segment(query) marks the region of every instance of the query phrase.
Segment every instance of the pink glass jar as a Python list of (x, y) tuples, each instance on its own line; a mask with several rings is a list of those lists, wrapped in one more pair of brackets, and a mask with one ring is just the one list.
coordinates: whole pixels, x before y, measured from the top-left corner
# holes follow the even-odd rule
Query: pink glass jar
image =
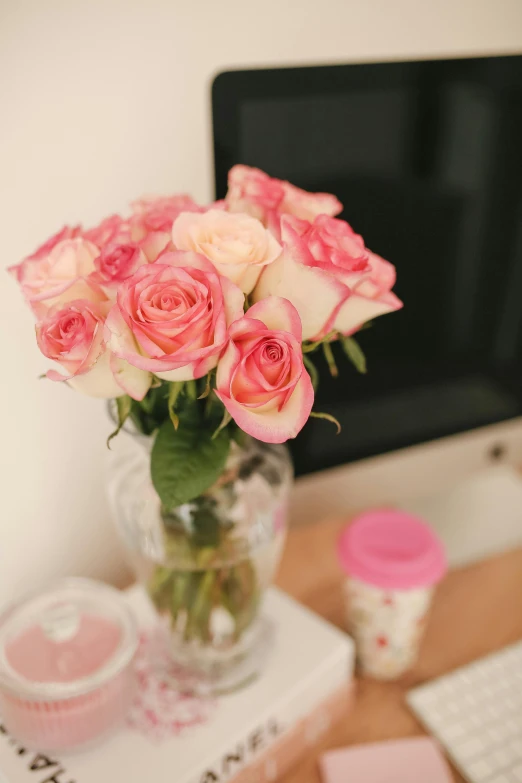
[(134, 696), (135, 681), (133, 663), (137, 645), (137, 632), (134, 619), (128, 607), (118, 591), (104, 584), (85, 579), (69, 579), (60, 582), (9, 607), (0, 618), (0, 712), (4, 723), (12, 735), (35, 750), (66, 750), (85, 746), (111, 732), (124, 718)]

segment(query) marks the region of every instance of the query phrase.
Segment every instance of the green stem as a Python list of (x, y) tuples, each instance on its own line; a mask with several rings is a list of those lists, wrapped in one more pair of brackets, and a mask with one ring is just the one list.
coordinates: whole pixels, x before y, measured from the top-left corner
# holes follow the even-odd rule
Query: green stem
[(329, 344), (331, 340), (337, 338), (337, 332), (334, 330), (332, 330), (319, 340), (311, 342), (307, 342), (303, 343), (302, 350), (303, 354), (315, 351), (320, 345), (325, 344)]
[(323, 349), (324, 355), (329, 367), (330, 372), (333, 377), (338, 377), (338, 370), (333, 353), (331, 345), (329, 342), (323, 342)]
[[(251, 560), (245, 560), (235, 565), (221, 568), (210, 568), (198, 571), (178, 571), (158, 566), (148, 586), (151, 598), (159, 611), (167, 611), (170, 616), (173, 630), (176, 629), (181, 611), (185, 619), (183, 634), (185, 641), (197, 640), (205, 644), (212, 644), (211, 622), (212, 610), (218, 607), (226, 609), (234, 621), (233, 641), (237, 642), (255, 619), (259, 608), (260, 596), (255, 567)], [(200, 562), (208, 561), (209, 552), (200, 551), (205, 553)]]

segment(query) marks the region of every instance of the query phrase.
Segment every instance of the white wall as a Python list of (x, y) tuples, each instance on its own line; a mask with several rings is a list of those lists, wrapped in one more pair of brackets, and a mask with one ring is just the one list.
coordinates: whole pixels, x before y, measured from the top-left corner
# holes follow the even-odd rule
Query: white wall
[[(213, 74), (226, 67), (351, 61), (452, 54), (522, 52), (522, 0), (265, 0), (261, 3), (233, 0), (0, 0), (0, 186), (1, 264), (13, 264), (66, 221), (92, 222), (109, 212), (123, 209), (127, 200), (146, 192), (191, 191), (200, 200), (211, 196), (209, 84)], [(103, 405), (36, 377), (46, 366), (34, 343), (32, 322), (12, 281), (0, 275), (0, 352), (2, 372), (0, 410), (1, 470), (0, 600), (58, 573), (88, 573), (117, 579), (122, 563), (103, 495), (104, 440), (108, 427)]]

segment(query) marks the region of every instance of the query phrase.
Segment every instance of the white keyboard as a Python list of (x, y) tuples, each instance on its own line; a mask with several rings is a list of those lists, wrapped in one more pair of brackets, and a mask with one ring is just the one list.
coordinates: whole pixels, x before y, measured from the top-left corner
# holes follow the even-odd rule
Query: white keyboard
[(522, 783), (522, 641), (412, 690), (407, 695), (407, 702), (430, 732), (439, 740), (458, 769), (472, 783)]

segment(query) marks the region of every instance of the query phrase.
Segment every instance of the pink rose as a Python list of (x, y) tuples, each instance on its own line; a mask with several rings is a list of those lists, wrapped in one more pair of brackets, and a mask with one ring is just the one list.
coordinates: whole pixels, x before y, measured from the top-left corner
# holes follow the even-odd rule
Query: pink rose
[(95, 271), (90, 275), (90, 279), (102, 288), (108, 296), (114, 295), (119, 285), (133, 274), (141, 266), (147, 263), (147, 258), (141, 249), (137, 244), (129, 242), (124, 244), (114, 244), (105, 246), (94, 260)]
[(83, 237), (99, 247), (101, 249), (109, 244), (118, 244), (130, 241), (130, 224), (118, 215), (114, 214), (103, 220), (96, 226), (89, 230), (83, 231)]
[(230, 339), (226, 349), (218, 364), (216, 393), (232, 417), (241, 429), (261, 441), (272, 443), (281, 443), (296, 436), (308, 419), (313, 404), (314, 396), (311, 380), (303, 364), (301, 345), (301, 323), (297, 311), (288, 300), (277, 297), (269, 297), (251, 307), (243, 317), (232, 324), (229, 330)]
[(155, 263), (140, 267), (134, 275), (121, 284), (115, 305), (107, 317), (106, 328), (110, 347), (116, 355), (137, 367), (154, 373), (163, 379), (171, 381), (185, 381), (202, 377), (217, 364), (218, 357), (226, 342), (228, 326), (243, 314), (244, 297), (239, 288), (225, 278), (221, 277), (206, 259), (193, 253), (174, 252), (163, 254)]
[(59, 240), (48, 253), (38, 251), (38, 255), (26, 259), (10, 270), (16, 277), (28, 302), (37, 316), (41, 317), (54, 305), (76, 299), (87, 299), (94, 302), (106, 300), (106, 296), (94, 282), (89, 280), (89, 276), (95, 269), (94, 260), (99, 254), (99, 248), (89, 241), (81, 238)]
[(104, 312), (106, 305), (101, 305), (84, 300), (76, 300), (53, 308), (36, 328), (37, 343), (42, 353), (48, 358), (56, 362), (68, 374), (64, 375), (54, 370), (48, 371), (47, 376), (52, 381), (67, 381), (72, 388), (90, 396), (105, 398), (117, 397), (127, 393), (136, 399), (143, 399), (150, 385), (151, 379), (149, 374), (143, 372), (112, 356), (106, 348), (104, 337)]
[(150, 262), (154, 262), (165, 249), (174, 249), (171, 245), (171, 234), (173, 223), (181, 212), (202, 211), (203, 208), (196, 204), (191, 197), (185, 194), (170, 196), (158, 196), (144, 197), (132, 203), (133, 215), (130, 220), (131, 234), (131, 239), (140, 244)]
[[(303, 324), (303, 340), (317, 340), (334, 330), (347, 335), (353, 333), (368, 320), (400, 308), (403, 303), (390, 291), (396, 279), (393, 266), (371, 253), (365, 248), (363, 240), (345, 221), (320, 215), (311, 223), (286, 215), (281, 220), (283, 252), (279, 259), (265, 270), (254, 292), (254, 302), (273, 295), (288, 298), (298, 310)], [(387, 264), (385, 275), (382, 264)]]
[(257, 218), (280, 239), (280, 219), (283, 214), (289, 214), (311, 221), (319, 214), (334, 216), (342, 211), (342, 205), (334, 195), (322, 193), (310, 193), (295, 186), (288, 182), (270, 177), (261, 170), (243, 165), (236, 165), (229, 171), (226, 201), (229, 211), (247, 213)]
[(191, 250), (206, 257), (222, 275), (236, 283), (245, 294), (252, 291), (263, 268), (272, 263), (281, 252), (281, 246), (259, 220), (244, 214), (230, 214), (219, 209), (211, 209), (202, 214), (183, 212), (175, 221), (172, 231), (172, 240), (177, 250)]

